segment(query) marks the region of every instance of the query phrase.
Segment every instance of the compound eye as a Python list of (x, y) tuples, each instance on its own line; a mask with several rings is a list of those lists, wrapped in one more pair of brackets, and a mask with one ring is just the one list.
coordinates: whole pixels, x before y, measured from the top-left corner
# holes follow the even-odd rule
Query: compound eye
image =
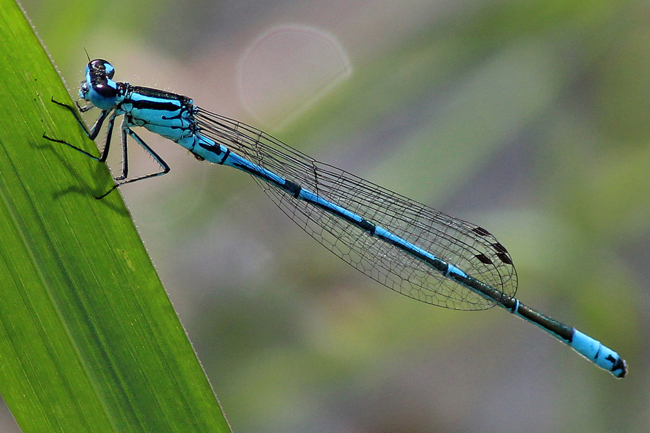
[(109, 63), (107, 61), (104, 65), (105, 72), (108, 79), (112, 79), (114, 75), (115, 71), (114, 67)]
[(107, 77), (108, 79), (112, 79), (114, 75), (115, 71), (114, 67), (107, 61), (102, 59), (96, 59), (89, 62), (89, 67), (94, 75), (99, 75)]

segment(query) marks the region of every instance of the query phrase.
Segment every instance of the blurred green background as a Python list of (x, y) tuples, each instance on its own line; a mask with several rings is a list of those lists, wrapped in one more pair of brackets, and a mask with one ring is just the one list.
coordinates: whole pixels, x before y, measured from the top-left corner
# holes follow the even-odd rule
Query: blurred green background
[[(112, 61), (117, 80), (191, 95), (201, 107), (258, 126), (302, 151), (443, 211), (486, 227), (510, 250), (519, 271), (520, 300), (602, 341), (629, 361), (629, 378), (616, 380), (538, 330), (496, 309), (480, 313), (457, 312), (429, 306), (392, 293), (338, 260), (291, 223), (244, 174), (197, 161), (177, 145), (142, 131), (142, 135), (173, 167), (170, 175), (122, 188), (122, 194), (235, 432), (564, 432), (646, 432), (650, 426), (649, 324), (650, 226), (650, 4), (639, 1), (494, 0), (490, 1), (209, 1), (26, 1), (21, 2), (75, 97), (88, 55)], [(156, 169), (149, 158), (132, 145), (132, 174)], [(1, 431), (18, 431), (5, 408)], [(111, 161), (114, 172), (119, 169), (119, 156)]]

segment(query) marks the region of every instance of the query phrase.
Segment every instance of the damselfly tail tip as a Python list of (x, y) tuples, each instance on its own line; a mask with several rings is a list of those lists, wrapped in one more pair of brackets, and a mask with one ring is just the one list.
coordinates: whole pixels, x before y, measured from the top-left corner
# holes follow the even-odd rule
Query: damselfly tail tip
[(620, 379), (625, 378), (627, 374), (627, 364), (625, 360), (621, 358), (618, 358), (618, 359), (612, 368), (612, 374), (616, 377)]

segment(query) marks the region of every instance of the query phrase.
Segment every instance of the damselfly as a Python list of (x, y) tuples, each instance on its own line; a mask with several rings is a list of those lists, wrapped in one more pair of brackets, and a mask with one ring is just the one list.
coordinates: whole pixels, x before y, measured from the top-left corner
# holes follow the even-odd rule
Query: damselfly
[[(106, 143), (100, 156), (95, 156), (65, 141), (43, 136), (49, 140), (64, 144), (100, 162), (105, 162), (109, 152), (113, 127), (117, 116), (124, 116), (121, 127), (123, 157), (121, 174), (112, 188), (97, 198), (102, 198), (119, 186), (168, 173), (169, 165), (135, 133), (134, 127), (143, 127), (185, 147), (198, 159), (236, 168), (251, 175), (278, 207), (312, 237), (351, 266), (398, 293), (429, 304), (460, 310), (480, 310), (497, 305), (544, 330), (598, 366), (621, 378), (626, 375), (626, 363), (619, 355), (596, 340), (521, 303), (514, 297), (517, 287), (517, 276), (510, 254), (492, 234), (480, 226), (452, 217), (337, 168), (315, 160), (258, 129), (197, 107), (190, 98), (165, 91), (113, 81), (114, 67), (104, 59), (89, 61), (78, 95), (89, 104), (78, 109), (83, 113), (94, 107), (101, 109), (100, 117), (89, 131), (74, 107), (52, 100), (71, 111), (90, 139), (96, 138), (104, 121), (108, 119)], [(128, 178), (127, 140), (130, 135), (161, 167), (160, 172)]]

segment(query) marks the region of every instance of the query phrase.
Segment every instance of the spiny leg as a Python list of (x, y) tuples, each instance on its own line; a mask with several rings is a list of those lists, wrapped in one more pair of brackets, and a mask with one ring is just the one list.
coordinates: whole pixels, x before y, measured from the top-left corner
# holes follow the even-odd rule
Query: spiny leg
[[(64, 144), (71, 148), (76, 150), (96, 161), (101, 162), (105, 162), (109, 153), (111, 136), (116, 115), (114, 111), (109, 120), (107, 138), (103, 151), (99, 157), (93, 155), (71, 144), (64, 140), (57, 139), (47, 136), (44, 132), (43, 138), (56, 143)], [(87, 127), (74, 108), (66, 104), (57, 101), (52, 98), (52, 102), (66, 109), (71, 112), (88, 137), (93, 141), (97, 136), (103, 123), (111, 110), (102, 110), (102, 113), (89, 132)], [(90, 108), (84, 107), (76, 106), (82, 111), (86, 111)]]
[[(100, 130), (102, 125), (108, 114), (110, 110), (103, 110), (100, 116), (92, 127), (90, 131), (88, 130), (86, 125), (79, 115), (75, 108), (67, 104), (56, 101), (52, 96), (51, 101), (60, 106), (65, 108), (72, 113), (78, 123), (82, 128), (88, 137), (92, 140), (96, 138)], [(94, 107), (92, 106), (86, 106), (82, 107), (77, 103), (75, 102), (77, 108), (80, 112), (84, 113), (88, 111)]]
[[(122, 128), (122, 145), (124, 150), (123, 153), (123, 177), (114, 179), (123, 181), (117, 183), (105, 193), (95, 199), (101, 199), (105, 197), (114, 190), (119, 187), (126, 184), (145, 179), (163, 175), (168, 173), (170, 169), (166, 162), (131, 129), (123, 123)], [(129, 135), (149, 153), (160, 166), (163, 170), (156, 172), (130, 179), (126, 179), (126, 175), (128, 172), (128, 162), (126, 154), (127, 133)]]

